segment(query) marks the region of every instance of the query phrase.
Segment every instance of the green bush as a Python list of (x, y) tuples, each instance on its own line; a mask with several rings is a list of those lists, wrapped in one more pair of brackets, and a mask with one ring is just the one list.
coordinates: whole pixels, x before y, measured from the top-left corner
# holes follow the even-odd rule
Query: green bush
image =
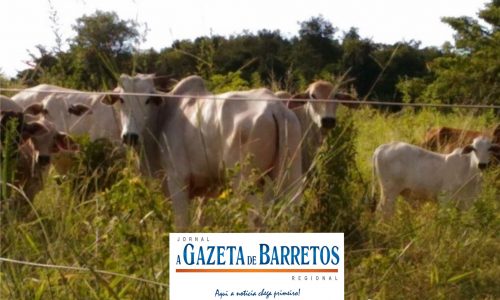
[(116, 182), (120, 180), (122, 175), (120, 171), (126, 165), (127, 161), (126, 149), (120, 145), (116, 145), (105, 139), (99, 139), (91, 142), (87, 136), (77, 137), (76, 141), (79, 145), (79, 151), (75, 154), (61, 154), (55, 159), (64, 160), (68, 160), (69, 170), (65, 171), (62, 180), (70, 182), (70, 188), (82, 199), (90, 197), (93, 193), (104, 190), (110, 187)]
[(304, 193), (304, 203), (303, 213), (305, 220), (304, 231), (330, 232), (344, 232), (348, 242), (359, 238), (359, 219), (363, 209), (364, 199), (368, 192), (364, 184), (356, 164), (357, 149), (356, 151), (357, 130), (352, 117), (345, 113), (340, 119), (337, 126), (329, 132), (315, 159), (316, 163), (312, 173), (309, 178), (307, 187)]

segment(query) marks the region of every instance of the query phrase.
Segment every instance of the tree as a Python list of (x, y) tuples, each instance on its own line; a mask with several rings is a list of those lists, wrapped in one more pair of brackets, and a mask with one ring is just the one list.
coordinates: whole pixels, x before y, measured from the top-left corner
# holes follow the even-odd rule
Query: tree
[(131, 20), (121, 20), (115, 12), (105, 12), (97, 10), (93, 15), (88, 16), (84, 15), (76, 20), (76, 24), (72, 28), (78, 33), (73, 40), (73, 44), (78, 47), (92, 49), (109, 54), (116, 55), (120, 53), (130, 53), (133, 49), (133, 44), (139, 42), (139, 34), (136, 28), (137, 24)]
[(436, 80), (429, 85), (425, 93), (428, 98), (445, 103), (497, 104), (500, 97), (500, 30), (500, 0), (494, 0), (485, 6), (478, 14), (479, 18), (483, 20), (486, 25), (481, 25), (479, 21), (470, 17), (446, 17), (441, 20), (450, 25), (456, 32), (454, 36), (455, 45), (450, 47), (445, 56), (434, 60), (431, 65), (431, 70), (436, 74)]
[(380, 68), (378, 77), (376, 82), (373, 82), (374, 86), (372, 92), (372, 98), (383, 100), (397, 101), (401, 100), (402, 96), (396, 87), (397, 83), (402, 79), (416, 77), (421, 78), (428, 74), (426, 63), (427, 56), (423, 54), (428, 52), (427, 48), (424, 50), (420, 49), (420, 42), (411, 41), (409, 42), (400, 42), (393, 45), (380, 45), (373, 55), (374, 59), (378, 63)]
[[(290, 39), (284, 38), (279, 31), (261, 30), (255, 34), (247, 31), (228, 37), (214, 35), (199, 37), (194, 40), (179, 40), (159, 51), (152, 49), (140, 51), (135, 46), (141, 39), (138, 24), (130, 20), (122, 20), (113, 12), (97, 11), (89, 16), (85, 15), (77, 19), (73, 27), (76, 34), (69, 42), (69, 49), (64, 51), (60, 48), (49, 51), (39, 45), (39, 54), (32, 55), (33, 67), (17, 74), (19, 78), (32, 79), (29, 84), (50, 83), (78, 89), (104, 90), (116, 85), (116, 76), (120, 73), (156, 73), (164, 82), (161, 88), (168, 89), (174, 79), (179, 80), (188, 75), (197, 74), (217, 85), (227, 81), (237, 88), (266, 86), (280, 89), (285, 88), (292, 92), (303, 88), (316, 79), (330, 79), (347, 73), (346, 77), (362, 98), (366, 95), (383, 100), (399, 100), (402, 91), (396, 90), (396, 84), (403, 79), (408, 79), (425, 77), (424, 83), (430, 82), (428, 62), (442, 53), (434, 49), (420, 49), (418, 43), (410, 42), (387, 45), (379, 44), (360, 36), (356, 28), (352, 28), (344, 34), (341, 41), (336, 37), (337, 29), (321, 15), (299, 23), (298, 35)], [(414, 99), (424, 84), (417, 79), (418, 86), (400, 85)], [(482, 30), (472, 30), (469, 36), (483, 36)], [(485, 18), (495, 21), (495, 13), (484, 13)], [(478, 46), (466, 46), (467, 53), (473, 53)], [(447, 54), (455, 59), (457, 51), (452, 49)], [(434, 65), (439, 73), (439, 62)], [(466, 24), (474, 23), (467, 19)]]
[(216, 49), (214, 62), (217, 67), (215, 72), (222, 74), (239, 71), (241, 72), (241, 77), (248, 81), (252, 81), (252, 76), (261, 78), (265, 83), (270, 84), (272, 80), (282, 80), (287, 70), (287, 58), (290, 46), (290, 43), (282, 37), (279, 31), (259, 30), (257, 34), (245, 33), (236, 36), (232, 36), (228, 39), (219, 38), (217, 42), (214, 42)]
[(131, 73), (132, 69), (132, 61), (133, 45), (139, 41), (139, 34), (137, 30), (137, 24), (131, 20), (121, 20), (115, 12), (103, 12), (98, 10), (92, 15), (78, 18), (73, 28), (77, 34), (72, 40), (70, 44), (70, 50), (73, 59), (72, 70), (73, 79), (72, 86), (79, 88), (87, 88), (91, 89), (108, 88), (115, 85), (116, 75), (121, 72)]
[(375, 61), (373, 55), (378, 46), (368, 39), (362, 39), (358, 33), (357, 28), (352, 28), (347, 32), (345, 33), (342, 42), (342, 56), (340, 60), (340, 67), (342, 73), (348, 72), (347, 77), (353, 79), (353, 84), (358, 94), (363, 97), (367, 94), (375, 81), (381, 69)]
[(32, 60), (29, 64), (30, 64), (31, 68), (26, 69), (19, 72), (16, 77), (28, 86), (32, 86), (37, 84), (45, 75), (52, 68), (58, 63), (57, 57), (43, 46), (42, 45), (38, 45), (34, 47), (38, 50), (39, 54), (31, 53), (29, 54)]
[(337, 30), (331, 23), (320, 16), (311, 18), (309, 21), (300, 22), (299, 37), (292, 40), (293, 47), (291, 57), (291, 64), (296, 68), (296, 72), (300, 73), (307, 82), (314, 80), (315, 76), (323, 71), (334, 73), (338, 71), (336, 65), (341, 55), (341, 48), (338, 40), (334, 39), (334, 35)]
[(117, 13), (96, 11), (93, 15), (78, 18), (73, 28), (76, 32), (76, 36), (69, 40), (70, 47), (68, 51), (49, 52), (44, 46), (36, 46), (40, 53), (39, 55), (30, 54), (32, 58), (32, 68), (19, 72), (17, 77), (29, 85), (44, 83), (50, 83), (80, 89), (90, 89), (94, 90), (110, 88), (116, 84), (116, 75), (121, 72), (130, 73), (133, 67), (133, 45), (139, 41), (139, 36), (136, 23), (130, 20), (125, 21), (118, 18)]

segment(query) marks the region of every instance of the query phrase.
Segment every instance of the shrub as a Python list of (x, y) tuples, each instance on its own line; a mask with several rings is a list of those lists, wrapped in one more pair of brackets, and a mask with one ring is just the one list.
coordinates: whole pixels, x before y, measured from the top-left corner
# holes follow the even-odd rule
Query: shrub
[(356, 165), (356, 139), (357, 131), (352, 118), (348, 115), (344, 115), (333, 130), (328, 134), (315, 159), (316, 164), (304, 194), (304, 207), (303, 213), (306, 218), (304, 231), (331, 232), (344, 232), (347, 240), (352, 240), (358, 233), (359, 219), (362, 211), (363, 197), (367, 195), (367, 190), (363, 186), (362, 179)]
[(89, 198), (94, 192), (105, 190), (121, 179), (121, 173), (119, 172), (126, 164), (126, 150), (120, 146), (117, 146), (105, 139), (99, 139), (91, 142), (87, 136), (76, 138), (80, 148), (78, 153), (69, 155), (66, 153), (59, 157), (60, 160), (69, 159), (69, 169), (63, 177), (63, 180), (69, 181), (71, 190), (82, 199)]

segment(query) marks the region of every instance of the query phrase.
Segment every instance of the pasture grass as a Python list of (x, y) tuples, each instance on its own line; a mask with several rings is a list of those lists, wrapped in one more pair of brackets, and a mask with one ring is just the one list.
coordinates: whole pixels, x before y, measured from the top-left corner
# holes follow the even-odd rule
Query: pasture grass
[[(371, 156), (377, 145), (395, 140), (418, 144), (422, 142), (426, 130), (434, 126), (446, 126), (471, 129), (490, 128), (495, 121), (493, 113), (470, 114), (459, 111), (440, 113), (434, 110), (404, 111), (397, 114), (386, 114), (367, 108), (357, 110), (340, 110), (339, 127), (332, 132), (317, 159), (317, 165), (308, 178), (302, 202), (291, 210), (284, 210), (286, 201), (254, 207), (246, 200), (250, 197), (262, 198), (263, 192), (256, 188), (259, 174), (235, 188), (228, 182), (208, 199), (196, 198), (192, 203), (192, 224), (188, 231), (217, 232), (292, 231), (290, 219), (296, 220), (293, 225), (305, 232), (344, 231), (346, 238), (346, 299), (498, 299), (500, 295), (500, 168), (492, 169), (484, 173), (484, 188), (471, 210), (463, 212), (456, 209), (454, 203), (425, 203), (415, 207), (399, 199), (395, 218), (384, 223), (373, 217), (370, 208), (372, 183)], [(51, 265), (86, 267), (88, 271), (61, 269), (0, 261), (0, 299), (168, 299), (168, 235), (174, 230), (172, 226), (173, 217), (170, 202), (164, 200), (159, 182), (140, 175), (132, 151), (120, 156), (104, 146), (99, 150), (86, 142), (80, 157), (78, 169), (65, 178), (51, 171), (43, 189), (37, 196), (31, 212), (23, 214), (13, 211), (2, 211), (0, 223), (0, 257)], [(100, 269), (152, 281), (145, 282), (117, 275), (103, 274)], [(93, 156), (106, 165), (99, 173), (94, 172)], [(249, 216), (259, 219), (258, 225), (249, 225)]]
[(17, 163), (18, 153), (15, 149), (18, 144), (18, 137), (16, 131), (19, 124), (17, 119), (13, 118), (13, 119), (7, 121), (5, 125), (0, 123), (0, 128), (2, 131), (0, 138), (2, 145), (0, 156), (1, 163), (0, 170), (0, 179), (2, 179), (0, 185), (0, 198), (10, 198), (11, 190), (8, 188), (7, 183), (13, 183), (15, 180), (15, 172)]

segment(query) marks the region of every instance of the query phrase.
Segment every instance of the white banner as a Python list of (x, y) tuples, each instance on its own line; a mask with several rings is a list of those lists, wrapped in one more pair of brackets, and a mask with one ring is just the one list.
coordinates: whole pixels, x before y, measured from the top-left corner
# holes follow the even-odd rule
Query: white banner
[(344, 237), (342, 233), (170, 233), (170, 300), (207, 299), (281, 299), (328, 300), (344, 298)]

